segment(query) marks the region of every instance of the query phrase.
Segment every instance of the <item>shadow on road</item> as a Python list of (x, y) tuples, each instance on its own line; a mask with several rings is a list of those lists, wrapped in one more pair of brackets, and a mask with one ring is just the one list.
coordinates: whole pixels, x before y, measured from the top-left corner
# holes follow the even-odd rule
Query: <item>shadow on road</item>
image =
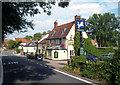
[[(46, 67), (42, 64), (43, 65), (39, 65), (42, 63), (33, 60), (35, 62), (28, 61), (27, 59), (19, 58), (18, 60), (18, 57), (9, 56), (5, 56), (4, 58), (3, 56), (3, 63), (6, 63), (6, 65), (3, 65), (4, 71), (4, 77), (3, 81), (4, 85), (6, 83), (40, 83), (40, 82), (45, 80), (51, 76), (51, 75), (55, 75), (55, 71), (54, 73), (53, 70), (48, 68), (49, 67)], [(12, 61), (10, 62), (17, 61), (20, 63), (16, 64), (8, 64), (8, 62)], [(43, 62), (46, 63), (50, 63), (48, 62)]]

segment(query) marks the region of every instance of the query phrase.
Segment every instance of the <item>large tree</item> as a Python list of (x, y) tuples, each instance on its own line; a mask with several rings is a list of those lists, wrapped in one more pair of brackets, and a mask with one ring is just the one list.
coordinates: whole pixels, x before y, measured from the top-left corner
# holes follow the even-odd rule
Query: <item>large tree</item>
[(116, 29), (120, 28), (119, 27), (119, 23), (117, 19), (114, 14), (110, 13), (104, 13), (103, 15), (99, 14), (94, 14), (92, 15), (94, 16), (90, 17), (89, 18), (86, 22), (86, 29), (89, 33), (89, 36), (92, 38), (97, 40), (99, 47), (104, 46), (106, 46), (117, 45), (115, 44), (118, 39), (117, 36), (118, 38), (118, 33), (119, 33)]
[[(41, 13), (39, 9), (38, 10), (38, 6), (42, 8), (44, 10), (42, 11), (48, 14), (46, 15), (51, 15), (51, 11), (50, 10), (52, 7), (53, 4), (54, 6), (56, 2), (49, 2), (49, 0), (45, 2), (34, 2), (36, 3), (32, 2), (2, 2), (2, 27), (3, 30), (2, 31), (3, 37), (8, 34), (10, 34), (14, 32), (14, 31), (23, 32), (27, 32), (25, 31), (29, 28), (35, 29), (32, 27), (34, 26), (32, 22), (33, 21), (28, 21), (26, 18), (26, 16), (34, 16), (34, 15), (39, 13), (39, 14)], [(69, 2), (59, 2), (58, 5), (59, 6), (64, 8), (65, 7), (69, 5)]]
[(28, 35), (24, 38), (28, 41), (30, 41), (32, 38), (32, 36), (28, 36)]

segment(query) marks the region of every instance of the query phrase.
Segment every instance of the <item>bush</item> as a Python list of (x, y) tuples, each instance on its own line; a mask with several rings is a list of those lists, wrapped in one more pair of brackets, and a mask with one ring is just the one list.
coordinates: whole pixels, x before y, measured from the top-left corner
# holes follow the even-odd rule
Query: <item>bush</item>
[[(116, 85), (120, 84), (120, 49), (118, 49), (117, 51), (116, 49), (115, 55), (109, 59), (105, 60), (107, 61), (102, 62), (98, 62), (94, 63), (96, 62), (87, 61), (85, 56), (79, 56), (73, 57), (73, 59), (71, 61), (71, 66), (70, 64), (68, 70), (71, 71), (71, 70), (76, 71), (77, 68), (79, 70), (79, 74), (82, 76), (93, 79), (97, 79), (102, 80), (113, 83), (115, 85)], [(113, 52), (113, 51), (110, 47), (108, 52), (111, 52), (109, 51)]]
[(113, 48), (99, 49), (96, 47), (92, 45), (91, 40), (92, 39), (88, 38), (83, 40), (85, 40), (85, 43), (84, 41), (83, 46), (87, 52), (87, 54), (91, 54), (98, 57), (103, 56), (101, 55), (106, 54), (110, 52), (115, 52)]
[(16, 48), (15, 47), (15, 51), (18, 53), (20, 53), (20, 49)]
[(27, 58), (30, 59), (35, 59), (35, 56), (30, 54), (30, 56), (28, 53)]
[(71, 61), (71, 65), (73, 68), (73, 69), (77, 68), (81, 68), (82, 71), (82, 68), (86, 67), (86, 62), (87, 60), (85, 56), (76, 56), (78, 57), (73, 57), (73, 59)]

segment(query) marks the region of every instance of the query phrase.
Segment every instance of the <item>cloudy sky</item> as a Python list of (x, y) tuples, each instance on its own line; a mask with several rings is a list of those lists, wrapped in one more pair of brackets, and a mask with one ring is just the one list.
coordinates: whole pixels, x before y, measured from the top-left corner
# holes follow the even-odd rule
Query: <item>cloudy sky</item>
[(32, 37), (35, 33), (42, 32), (40, 33), (45, 32), (49, 31), (47, 30), (52, 30), (54, 26), (54, 21), (56, 20), (58, 21), (58, 25), (62, 25), (62, 24), (70, 22), (74, 20), (74, 16), (76, 15), (80, 15), (82, 18), (86, 18), (87, 19), (95, 13), (101, 13), (101, 14), (109, 12), (114, 13), (115, 13), (115, 16), (118, 16), (118, 1), (120, 0), (71, 0), (68, 7), (64, 8), (58, 7), (57, 4), (54, 6), (52, 6), (51, 13), (51, 15), (49, 16), (45, 13), (38, 14), (33, 17), (27, 17), (28, 20), (33, 20), (34, 25), (35, 23), (34, 29), (35, 30), (33, 30), (29, 28), (27, 32), (24, 33), (20, 33), (16, 32), (12, 34), (8, 35), (7, 34), (7, 39), (11, 39), (15, 37), (20, 38), (22, 38), (26, 36), (27, 35), (32, 35)]

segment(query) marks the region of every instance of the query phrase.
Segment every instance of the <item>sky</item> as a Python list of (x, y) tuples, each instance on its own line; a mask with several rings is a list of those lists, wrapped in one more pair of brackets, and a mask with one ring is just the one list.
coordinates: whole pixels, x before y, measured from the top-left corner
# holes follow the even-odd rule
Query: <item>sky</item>
[[(19, 38), (23, 38), (27, 35), (32, 36), (36, 33), (41, 32), (39, 33), (46, 32), (49, 30), (51, 31), (54, 27), (54, 21), (57, 20), (58, 22), (58, 26), (63, 24), (68, 23), (72, 21), (74, 21), (74, 16), (77, 15), (81, 16), (81, 18), (85, 18), (87, 19), (95, 13), (102, 13), (100, 14), (111, 12), (109, 13), (114, 13), (116, 17), (117, 15), (118, 17), (118, 4), (119, 0), (72, 0), (69, 2), (69, 6), (68, 6), (64, 8), (59, 7), (57, 3), (56, 3), (55, 7), (53, 4), (51, 11), (51, 15), (49, 17), (46, 13), (42, 12), (41, 14), (38, 14), (33, 17), (26, 17), (29, 21), (33, 20), (33, 22), (35, 26), (34, 25), (34, 30), (33, 30), (29, 28), (28, 28), (27, 32), (21, 33), (16, 32), (12, 34), (7, 35), (6, 38), (6, 39)], [(38, 9), (42, 10), (41, 8)]]

